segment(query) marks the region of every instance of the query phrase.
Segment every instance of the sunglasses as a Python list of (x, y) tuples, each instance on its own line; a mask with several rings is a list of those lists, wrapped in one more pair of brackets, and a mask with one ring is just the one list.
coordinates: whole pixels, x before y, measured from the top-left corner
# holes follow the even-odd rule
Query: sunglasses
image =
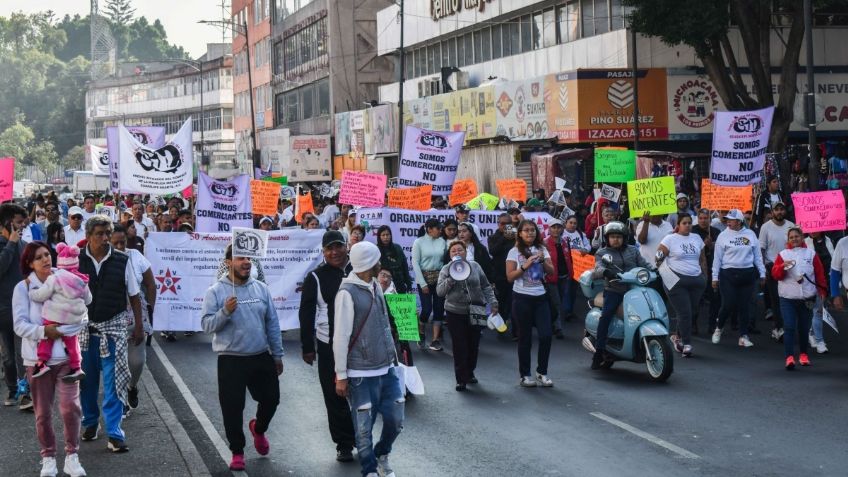
[(71, 219), (80, 220), (83, 218), (82, 215), (74, 215), (70, 217)]

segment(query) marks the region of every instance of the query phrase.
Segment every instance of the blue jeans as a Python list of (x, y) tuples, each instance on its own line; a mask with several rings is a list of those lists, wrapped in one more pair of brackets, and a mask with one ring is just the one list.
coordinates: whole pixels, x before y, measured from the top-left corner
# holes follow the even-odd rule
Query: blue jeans
[(604, 304), (601, 316), (598, 324), (596, 346), (595, 345), (596, 352), (603, 352), (605, 349), (610, 325), (616, 311), (623, 301), (624, 295), (620, 293), (610, 290), (604, 290), (603, 294)]
[[(390, 368), (387, 374), (380, 376), (349, 379), (348, 398), (354, 428), (356, 445), (360, 462), (362, 475), (377, 472), (377, 459), (382, 456), (390, 454), (394, 441), (403, 429), (404, 411), (405, 401), (398, 376), (395, 368)], [(372, 430), (378, 414), (382, 415), (382, 430), (380, 441), (374, 446), (372, 442)]]
[(104, 394), (102, 406), (107, 435), (112, 438), (124, 441), (126, 436), (121, 428), (123, 409), (123, 405), (118, 396), (116, 388), (115, 371), (115, 344), (113, 340), (108, 341), (109, 356), (101, 359), (99, 349), (101, 336), (90, 335), (88, 349), (82, 353), (82, 368), (87, 377), (81, 381), (80, 392), (80, 398), (83, 415), (82, 426), (85, 428), (97, 426), (100, 414), (98, 398), (100, 383), (100, 374), (102, 369)]
[(813, 310), (812, 323), (812, 332), (814, 336), (817, 343), (820, 343), (824, 341), (823, 334), (823, 327), (822, 300), (821, 296), (817, 294), (815, 306)]
[(419, 317), (420, 323), (427, 323), (427, 322), (432, 311), (433, 322), (442, 322), (444, 315), (444, 298), (437, 296), (435, 286), (430, 287), (428, 287), (430, 292), (429, 294), (423, 294), (419, 287), (419, 296), (421, 304), (421, 312)]
[(811, 324), (812, 311), (806, 305), (804, 299), (788, 299), (780, 297), (779, 302), (783, 319), (784, 336), (783, 334), (785, 357), (794, 356), (794, 350), (795, 340), (798, 336), (800, 351), (802, 353), (807, 353), (808, 347), (808, 335)]

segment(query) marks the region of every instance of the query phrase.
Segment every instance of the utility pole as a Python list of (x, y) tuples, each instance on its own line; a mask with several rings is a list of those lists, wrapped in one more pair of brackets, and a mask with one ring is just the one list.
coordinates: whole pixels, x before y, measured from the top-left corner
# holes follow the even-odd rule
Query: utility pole
[(404, 0), (400, 0), (400, 11), (399, 15), (400, 21), (400, 35), (399, 58), (399, 88), (398, 111), (398, 129), (399, 133), (398, 146), (398, 163), (400, 163), (402, 149), (404, 138), (404, 128), (403, 119), (404, 103), (403, 105), (404, 97), (403, 91), (404, 89), (405, 65), (404, 42)]
[(635, 27), (633, 22), (633, 18), (631, 15), (630, 29), (632, 48), (632, 64), (633, 94), (634, 105), (633, 114), (633, 143), (634, 151), (638, 151), (640, 146), (639, 114), (638, 75), (637, 41), (637, 36)]
[(815, 105), (815, 89), (814, 66), (813, 33), (812, 0), (804, 0), (803, 4), (804, 12), (805, 35), (806, 49), (806, 65), (807, 91), (805, 95), (805, 119), (807, 123), (808, 131), (809, 163), (808, 178), (809, 176), (808, 185), (814, 191), (818, 183), (819, 167), (820, 166), (817, 155), (816, 128)]
[(246, 64), (247, 68), (249, 93), (249, 98), (251, 118), (252, 154), (253, 176), (258, 179), (256, 170), (261, 168), (261, 158), (258, 146), (258, 138), (256, 128), (252, 78), (250, 54), (250, 46), (247, 22), (246, 21), (241, 25), (244, 30), (245, 38)]

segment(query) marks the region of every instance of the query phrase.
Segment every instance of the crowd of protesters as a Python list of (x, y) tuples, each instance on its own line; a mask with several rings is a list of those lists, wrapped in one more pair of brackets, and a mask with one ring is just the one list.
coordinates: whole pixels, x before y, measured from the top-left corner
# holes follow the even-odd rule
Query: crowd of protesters
[[(603, 198), (563, 195), (564, 201), (548, 201), (544, 190), (536, 190), (529, 201), (501, 203), (496, 230), (485, 241), (466, 204), (454, 207), (454, 218), (426, 220), (408, 258), (386, 225), (373, 229), (357, 220), (357, 209), (328, 197), (315, 201), (312, 211), (300, 214), (290, 200), (280, 199), (277, 215), (253, 217), (255, 229), (323, 229), (323, 263), (304, 277), (299, 315), (302, 360), (311, 366), (316, 361), (330, 432), (340, 462), (353, 461), (355, 448), (364, 474), (393, 475), (387, 458), (403, 426), (405, 394), (395, 364), (412, 365), (412, 348), (398, 337), (395, 321), (383, 298), (390, 293), (418, 293), (419, 351), (443, 351), (446, 332), (450, 337), (457, 391), (465, 392), (475, 384), (478, 348), (488, 315), (500, 315), (509, 325), (506, 336), (517, 342), (518, 383), (522, 387), (552, 387), (548, 364), (553, 338), (562, 339), (569, 322), (577, 322), (577, 291), (572, 254), (610, 254), (621, 268), (667, 266), (678, 280), (657, 285), (670, 305), (672, 344), (684, 358), (694, 355), (692, 336), (704, 330), (716, 345), (730, 326), (742, 348), (752, 347), (764, 321), (772, 321), (771, 338), (784, 343), (784, 368), (811, 365), (810, 350), (825, 354), (823, 307), (829, 300), (837, 311), (844, 307), (843, 290), (848, 284), (848, 242), (843, 232), (805, 234), (792, 221), (792, 205), (771, 178), (749, 212), (692, 208), (698, 198), (678, 193), (675, 214), (627, 217), (627, 206)], [(32, 196), (25, 204), (0, 204), (0, 284), (7, 298), (0, 301), (0, 345), (7, 394), (3, 404), (34, 412), (42, 459), (42, 475), (57, 475), (56, 446), (52, 425), (53, 403), (57, 401), (65, 436), (65, 474), (85, 475), (76, 453), (81, 441), (99, 439), (101, 412), (109, 451), (129, 451), (121, 424), (139, 404), (137, 387), (145, 359), (145, 337), (149, 343), (156, 292), (144, 247), (150, 232), (194, 232), (193, 203), (180, 197), (90, 195), (62, 201), (53, 193)], [(277, 315), (258, 260), (233, 256), (229, 248), (203, 304), (202, 329), (213, 334), (213, 350), (217, 353), (219, 394), (233, 470), (244, 470), (245, 435), (242, 431), (246, 389), (259, 404), (248, 426), (258, 453), (267, 454), (271, 445), (265, 435), (278, 404), (283, 351)], [(591, 369), (602, 369), (607, 327), (626, 291), (601, 264), (593, 275), (605, 278), (604, 303)], [(460, 281), (450, 273), (454, 261), (467, 262), (469, 275)], [(375, 444), (370, 435), (378, 413), (383, 419), (383, 435)], [(522, 214), (548, 211), (545, 228)], [(763, 313), (755, 311), (757, 290), (763, 292)], [(435, 198), (432, 209), (450, 209), (446, 200)], [(536, 333), (536, 368), (532, 368), (533, 328)], [(165, 341), (176, 341), (176, 333), (163, 332)]]

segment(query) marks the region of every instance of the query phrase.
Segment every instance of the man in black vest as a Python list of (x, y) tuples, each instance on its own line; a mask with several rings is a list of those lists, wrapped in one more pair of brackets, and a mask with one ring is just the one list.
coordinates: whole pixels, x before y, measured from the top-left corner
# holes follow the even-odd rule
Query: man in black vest
[[(83, 428), (82, 440), (89, 441), (97, 439), (100, 410), (98, 400), (101, 370), (103, 374), (103, 412), (108, 438), (107, 449), (115, 453), (128, 451), (121, 425), (124, 406), (128, 402), (127, 391), (131, 377), (127, 357), (128, 338), (136, 345), (140, 344), (144, 336), (141, 317), (140, 291), (128, 255), (111, 247), (110, 238), (113, 228), (111, 220), (107, 216), (95, 215), (86, 222), (86, 241), (85, 253), (81, 253), (79, 270), (89, 276), (89, 287), (94, 298), (88, 308), (89, 327), (80, 334), (80, 345), (86, 379), (81, 383), (80, 398), (83, 414), (82, 424)], [(134, 317), (135, 326), (130, 337), (127, 336), (126, 315), (128, 297)]]
[(341, 462), (353, 462), (352, 451), (355, 441), (352, 419), (347, 401), (335, 393), (335, 364), (333, 355), (332, 340), (334, 329), (334, 305), (336, 294), (345, 275), (344, 269), (348, 259), (344, 236), (338, 231), (331, 230), (324, 233), (322, 241), (324, 263), (308, 274), (304, 280), (299, 314), (303, 360), (310, 365), (315, 361), (317, 348), (319, 378), (327, 411), (331, 437), (337, 448), (337, 460)]

